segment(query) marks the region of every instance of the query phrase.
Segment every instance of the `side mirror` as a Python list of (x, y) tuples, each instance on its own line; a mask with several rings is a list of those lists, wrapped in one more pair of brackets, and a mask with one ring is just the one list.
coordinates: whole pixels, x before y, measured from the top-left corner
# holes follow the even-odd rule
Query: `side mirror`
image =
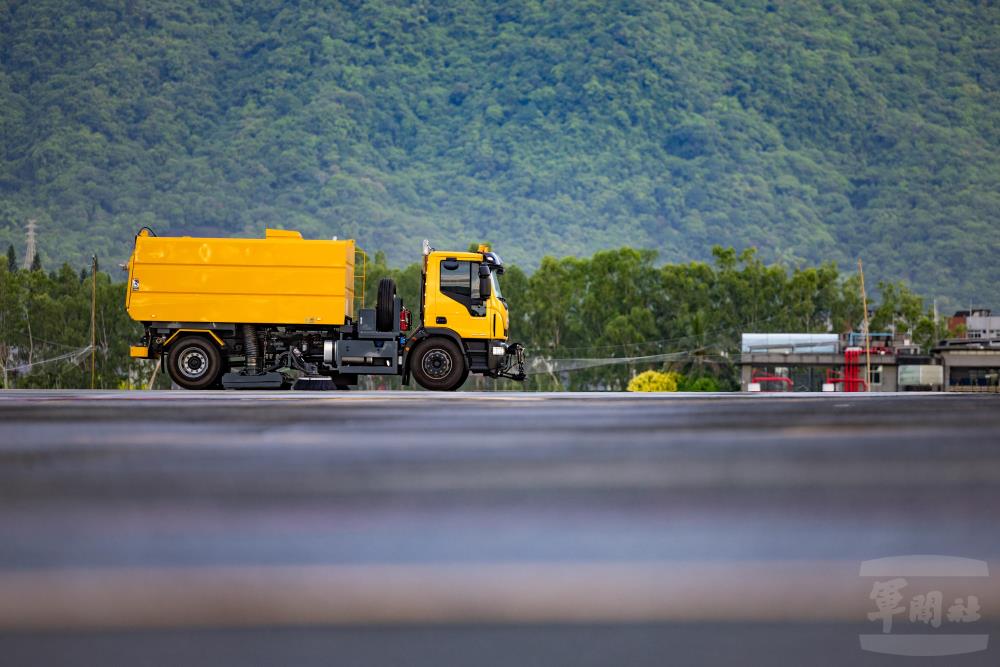
[(483, 300), (490, 298), (492, 285), (490, 278), (490, 270), (488, 266), (484, 265), (479, 265), (479, 297)]

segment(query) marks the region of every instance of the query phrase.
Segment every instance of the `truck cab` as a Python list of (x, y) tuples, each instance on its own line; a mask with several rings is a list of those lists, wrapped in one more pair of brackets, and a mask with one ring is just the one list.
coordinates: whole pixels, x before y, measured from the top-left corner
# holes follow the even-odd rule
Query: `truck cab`
[(523, 379), (520, 363), (523, 354), (520, 345), (508, 345), (509, 313), (500, 285), (504, 267), (502, 259), (485, 246), (480, 246), (477, 252), (436, 251), (425, 246), (422, 279), (420, 326), (408, 340), (405, 348), (407, 356), (406, 371), (414, 375), (421, 385), (428, 388), (451, 388), (455, 382), (459, 387), (471, 372), (489, 376)]

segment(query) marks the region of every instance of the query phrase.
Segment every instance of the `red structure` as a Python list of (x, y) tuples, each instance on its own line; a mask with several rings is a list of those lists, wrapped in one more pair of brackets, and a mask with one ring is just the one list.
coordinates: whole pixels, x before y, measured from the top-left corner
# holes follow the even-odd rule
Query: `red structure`
[[(755, 371), (751, 378), (751, 382), (761, 384), (761, 391), (794, 391), (794, 383), (790, 378), (781, 376), (758, 375), (756, 371)], [(786, 388), (777, 390), (768, 390), (763, 388), (765, 382), (776, 382), (784, 384)]]
[(846, 392), (853, 392), (868, 391), (868, 384), (867, 380), (861, 377), (862, 373), (860, 360), (863, 350), (857, 347), (847, 347), (844, 352), (844, 369), (843, 373), (838, 375), (836, 372), (831, 370), (827, 372), (827, 383), (832, 384), (842, 384), (842, 390)]

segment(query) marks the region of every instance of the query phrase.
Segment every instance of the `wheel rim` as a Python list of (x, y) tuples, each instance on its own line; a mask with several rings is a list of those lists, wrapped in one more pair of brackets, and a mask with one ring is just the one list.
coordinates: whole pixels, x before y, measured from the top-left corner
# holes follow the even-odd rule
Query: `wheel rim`
[(436, 380), (440, 380), (448, 376), (452, 369), (453, 365), (451, 355), (439, 348), (430, 350), (423, 356), (422, 363), (422, 368), (425, 374), (430, 378)]
[(178, 361), (178, 369), (183, 376), (189, 379), (198, 379), (205, 375), (208, 371), (209, 364), (207, 355), (202, 350), (195, 348), (190, 348), (181, 352)]

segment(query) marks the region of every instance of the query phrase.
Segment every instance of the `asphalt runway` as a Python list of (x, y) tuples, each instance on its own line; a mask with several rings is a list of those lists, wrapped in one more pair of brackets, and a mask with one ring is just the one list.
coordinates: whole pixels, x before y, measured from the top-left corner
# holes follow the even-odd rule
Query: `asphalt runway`
[[(0, 662), (5, 665), (398, 664), (426, 665), (901, 664), (915, 659), (860, 650), (860, 635), (884, 635), (881, 620), (871, 621), (873, 584), (897, 574), (908, 579), (892, 635), (918, 635), (917, 645), (951, 646), (945, 636), (1000, 635), (1000, 395), (683, 395), (373, 392), (106, 392), (0, 391)], [(912, 596), (934, 590), (943, 591), (943, 620), (936, 626), (908, 616)], [(919, 658), (921, 664), (997, 664), (1000, 648), (960, 656)], [(954, 599), (970, 595), (981, 603), (981, 618), (963, 623), (946, 618)], [(940, 569), (982, 560), (984, 571)], [(863, 562), (916, 555), (919, 559)]]

